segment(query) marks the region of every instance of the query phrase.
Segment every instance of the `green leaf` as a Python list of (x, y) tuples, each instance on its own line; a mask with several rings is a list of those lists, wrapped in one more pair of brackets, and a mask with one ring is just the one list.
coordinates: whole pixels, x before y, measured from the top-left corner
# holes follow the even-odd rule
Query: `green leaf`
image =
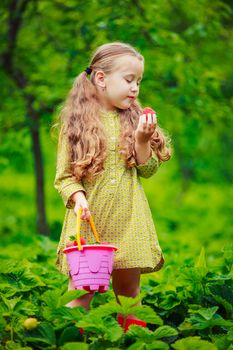
[(54, 315), (53, 314), (56, 309), (55, 310), (50, 308), (46, 306), (43, 306), (42, 309), (41, 313), (42, 313), (43, 318), (47, 321), (53, 321), (54, 317)]
[(225, 285), (209, 285), (208, 287), (211, 294), (215, 301), (216, 301), (220, 304), (223, 305), (227, 312), (232, 312), (233, 308), (232, 303), (233, 305), (233, 292), (229, 286)]
[(13, 311), (15, 308), (18, 302), (21, 300), (22, 296), (19, 296), (17, 299), (17, 297), (9, 299), (5, 298), (4, 295), (1, 295), (1, 297), (5, 305), (8, 309), (9, 311)]
[(118, 313), (122, 313), (122, 307), (115, 301), (117, 300), (111, 300), (109, 302), (99, 306), (99, 307), (91, 309), (88, 314), (90, 314), (88, 315), (94, 319), (94, 318), (98, 318), (100, 319), (106, 316), (113, 315), (111, 314)]
[(157, 340), (153, 342), (152, 343), (147, 345), (147, 349), (150, 350), (169, 350), (169, 345), (166, 343), (162, 341)]
[(178, 294), (173, 291), (168, 291), (170, 292), (166, 292), (162, 297), (163, 300), (159, 303), (159, 307), (163, 308), (164, 310), (168, 310), (172, 309), (181, 303), (181, 300), (178, 300), (177, 295)]
[(6, 326), (6, 322), (2, 315), (0, 313), (0, 334), (1, 334), (5, 327)]
[(195, 264), (195, 267), (204, 268), (206, 269), (207, 268), (205, 256), (205, 250), (203, 246), (201, 249), (201, 250), (200, 254)]
[(7, 283), (1, 283), (0, 281), (0, 292), (5, 295), (6, 299), (7, 298), (14, 296), (17, 292), (17, 290), (13, 287), (11, 286)]
[(83, 317), (83, 319), (77, 322), (77, 327), (82, 328), (85, 330), (93, 332), (96, 332), (96, 334), (102, 334), (104, 333), (106, 329), (106, 324), (103, 322), (105, 321), (98, 318), (94, 318), (88, 314), (87, 315)]
[(68, 342), (79, 340), (80, 334), (80, 333), (77, 327), (73, 326), (72, 326), (65, 328), (61, 334), (59, 338), (59, 346), (61, 346)]
[(41, 322), (37, 328), (35, 336), (32, 335), (31, 337), (26, 337), (28, 336), (24, 337), (29, 341), (37, 342), (38, 341), (51, 345), (55, 345), (56, 343), (56, 338), (54, 330), (52, 326), (47, 322)]
[[(164, 326), (164, 327), (168, 327), (166, 332), (165, 333), (165, 328), (162, 330), (163, 327), (159, 327), (161, 328), (157, 335), (156, 332), (151, 331), (147, 328), (140, 327), (140, 326), (139, 326), (134, 325), (130, 326), (128, 331), (125, 336), (132, 338), (133, 337), (139, 340), (137, 341), (137, 345), (139, 341), (143, 342), (145, 349), (167, 349), (169, 348), (167, 344), (161, 341), (156, 340), (158, 339), (168, 335), (169, 334), (175, 335), (174, 329), (170, 327), (168, 326)], [(169, 330), (168, 329), (169, 328), (171, 328), (171, 329)], [(172, 329), (173, 330), (173, 333), (171, 330)], [(162, 332), (164, 333), (162, 336)]]
[(125, 316), (126, 316), (131, 313), (131, 308), (135, 306), (136, 304), (140, 302), (143, 296), (142, 295), (138, 295), (138, 296), (134, 298), (122, 296), (118, 296), (120, 302), (120, 306), (122, 311), (118, 312), (121, 313)]
[(32, 343), (30, 342), (39, 343), (37, 342), (42, 343), (49, 345), (51, 345), (50, 341), (47, 339), (39, 336), (39, 335), (37, 336), (25, 336), (24, 338), (27, 342)]
[(164, 325), (164, 326), (157, 328), (154, 332), (154, 336), (155, 334), (156, 339), (160, 339), (164, 337), (169, 337), (174, 336), (178, 334), (177, 330), (169, 326)]
[(203, 246), (201, 249), (201, 250), (200, 254), (195, 264), (195, 268), (198, 268), (199, 269), (201, 274), (202, 274), (202, 278), (203, 277), (207, 274), (208, 270), (205, 257), (205, 250)]
[(147, 343), (150, 343), (157, 338), (154, 337), (154, 333), (152, 331), (145, 327), (146, 328), (139, 326), (135, 325), (131, 325), (129, 328), (129, 329), (126, 334), (127, 337), (134, 337), (134, 338), (142, 340)]
[(197, 311), (197, 313), (201, 315), (205, 320), (210, 320), (214, 315), (218, 309), (218, 308), (216, 305), (215, 307), (209, 308), (202, 308)]
[(45, 302), (47, 306), (53, 309), (57, 308), (59, 303), (59, 299), (62, 291), (58, 289), (54, 289), (56, 290), (49, 290), (42, 294), (44, 295), (41, 296), (41, 300)]
[(230, 345), (232, 342), (228, 340), (226, 335), (211, 335), (211, 339), (214, 343), (216, 346), (218, 350), (224, 350), (228, 349)]
[(9, 284), (12, 287), (18, 292), (24, 292), (29, 291), (33, 288), (40, 286), (45, 286), (45, 285), (40, 278), (29, 270), (29, 268), (20, 268), (20, 269), (10, 273), (2, 274), (1, 279), (2, 277), (3, 283)]
[(228, 340), (233, 342), (233, 328), (232, 328), (228, 331), (227, 336), (227, 338)]
[(59, 298), (58, 302), (58, 306), (63, 306), (67, 304), (71, 301), (78, 298), (88, 293), (84, 290), (71, 290), (66, 292)]
[(140, 319), (148, 323), (150, 323), (158, 325), (162, 325), (163, 323), (163, 321), (150, 306), (145, 305), (141, 305), (139, 306), (135, 306), (130, 308), (130, 313), (131, 313)]
[(81, 307), (69, 308), (65, 306), (63, 306), (54, 310), (51, 310), (51, 314), (52, 318), (62, 318), (63, 320), (74, 321), (79, 321), (84, 315), (84, 308), (82, 311)]
[(178, 327), (180, 331), (184, 331), (193, 329), (194, 330), (200, 330), (208, 328), (212, 328), (215, 326), (231, 327), (233, 325), (232, 321), (225, 320), (221, 317), (219, 315), (209, 320), (206, 320), (201, 316), (197, 314), (195, 314), (190, 317), (191, 318), (185, 318), (184, 322), (179, 325), (181, 326)]
[(21, 313), (25, 315), (34, 315), (39, 312), (37, 311), (39, 310), (38, 306), (37, 306), (30, 302), (26, 300), (20, 300), (15, 306), (15, 311), (19, 313)]
[(122, 327), (118, 324), (116, 320), (111, 317), (108, 317), (104, 322), (106, 326), (105, 334), (104, 335), (104, 339), (108, 340), (111, 342), (115, 342), (119, 340), (122, 336), (123, 335), (123, 331)]
[(82, 342), (71, 342), (67, 343), (59, 349), (64, 350), (88, 350), (89, 346), (89, 345)]
[(32, 350), (32, 348), (31, 347), (27, 347), (21, 346), (22, 345), (13, 341), (7, 341), (4, 348), (6, 350)]
[(210, 322), (210, 326), (212, 327), (217, 326), (228, 327), (232, 327), (233, 325), (233, 321), (223, 319), (222, 317), (219, 317), (217, 318), (212, 319), (208, 322)]
[(173, 345), (172, 343), (172, 348), (176, 349), (177, 350), (218, 350), (214, 344), (210, 343), (207, 341), (200, 339), (200, 337), (196, 336), (194, 337), (188, 337), (183, 339), (177, 340)]
[(146, 349), (145, 345), (146, 345), (145, 343), (141, 341), (137, 341), (137, 342), (133, 344), (126, 349), (131, 350), (144, 350)]

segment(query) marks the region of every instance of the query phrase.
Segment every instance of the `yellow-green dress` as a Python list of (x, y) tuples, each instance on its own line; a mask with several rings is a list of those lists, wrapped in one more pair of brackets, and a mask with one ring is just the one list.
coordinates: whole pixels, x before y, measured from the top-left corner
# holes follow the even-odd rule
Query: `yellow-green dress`
[[(159, 167), (159, 162), (154, 152), (146, 163), (138, 165), (131, 169), (127, 169), (119, 154), (118, 143), (120, 131), (120, 122), (117, 112), (109, 112), (101, 115), (107, 137), (108, 147), (108, 154), (104, 166), (105, 170), (104, 173), (97, 177), (94, 183), (87, 182), (85, 179), (78, 183), (71, 174), (68, 158), (67, 140), (61, 138), (58, 145), (57, 164), (55, 183), (55, 187), (60, 194), (66, 207), (65, 217), (59, 244), (57, 251), (57, 259), (56, 264), (61, 272), (68, 275), (67, 257), (63, 252), (70, 235), (76, 235), (76, 216), (73, 209), (75, 204), (70, 198), (73, 193), (79, 190), (85, 191), (91, 213), (101, 240), (113, 244), (119, 248), (114, 257), (114, 269), (135, 268), (140, 268), (142, 273), (157, 271), (163, 266), (163, 257), (156, 233), (149, 205), (146, 197), (139, 177), (143, 177), (147, 178), (153, 175)], [(94, 241), (93, 234), (87, 221), (81, 221), (81, 234), (89, 243)]]

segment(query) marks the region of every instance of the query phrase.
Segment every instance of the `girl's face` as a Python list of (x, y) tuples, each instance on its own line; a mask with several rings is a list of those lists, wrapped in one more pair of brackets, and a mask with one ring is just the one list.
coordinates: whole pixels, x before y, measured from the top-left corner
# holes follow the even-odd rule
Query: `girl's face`
[(124, 109), (122, 110), (129, 108), (130, 106), (139, 95), (139, 86), (143, 75), (144, 65), (143, 61), (134, 56), (126, 55), (115, 59), (114, 66), (112, 72), (108, 74), (104, 75), (104, 89), (102, 93), (102, 101), (106, 110), (114, 110), (115, 108)]

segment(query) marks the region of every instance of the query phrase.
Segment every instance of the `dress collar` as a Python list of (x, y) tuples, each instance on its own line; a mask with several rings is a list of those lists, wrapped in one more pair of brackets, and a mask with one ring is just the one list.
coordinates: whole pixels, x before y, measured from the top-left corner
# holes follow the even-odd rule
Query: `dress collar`
[(118, 117), (118, 113), (115, 109), (114, 111), (100, 111), (100, 116), (104, 118)]

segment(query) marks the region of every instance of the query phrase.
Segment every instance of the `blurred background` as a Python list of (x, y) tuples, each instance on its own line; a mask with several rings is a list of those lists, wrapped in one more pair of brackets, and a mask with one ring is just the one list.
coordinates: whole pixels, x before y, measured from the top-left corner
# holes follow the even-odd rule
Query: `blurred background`
[(88, 66), (90, 56), (97, 46), (112, 41), (123, 41), (135, 46), (145, 57), (145, 74), (141, 86), (140, 101), (143, 106), (150, 106), (157, 111), (159, 124), (172, 137), (173, 155), (171, 160), (163, 164), (156, 175), (147, 180), (142, 180), (151, 208), (160, 241), (166, 260), (181, 264), (190, 260), (199, 253), (202, 246), (206, 249), (209, 264), (217, 265), (220, 257), (232, 241), (233, 188), (232, 184), (233, 144), (232, 130), (233, 54), (233, 24), (232, 19), (233, 5), (230, 0), (169, 0), (118, 0), (84, 0), (4, 0), (0, 6), (1, 25), (0, 56), (1, 104), (0, 109), (0, 135), (1, 139), (0, 162), (1, 216), (0, 218), (1, 244), (5, 249), (0, 253), (16, 256), (43, 236), (47, 236), (56, 244), (59, 240), (65, 209), (53, 186), (56, 166), (56, 137), (51, 136), (51, 128), (75, 77)]

